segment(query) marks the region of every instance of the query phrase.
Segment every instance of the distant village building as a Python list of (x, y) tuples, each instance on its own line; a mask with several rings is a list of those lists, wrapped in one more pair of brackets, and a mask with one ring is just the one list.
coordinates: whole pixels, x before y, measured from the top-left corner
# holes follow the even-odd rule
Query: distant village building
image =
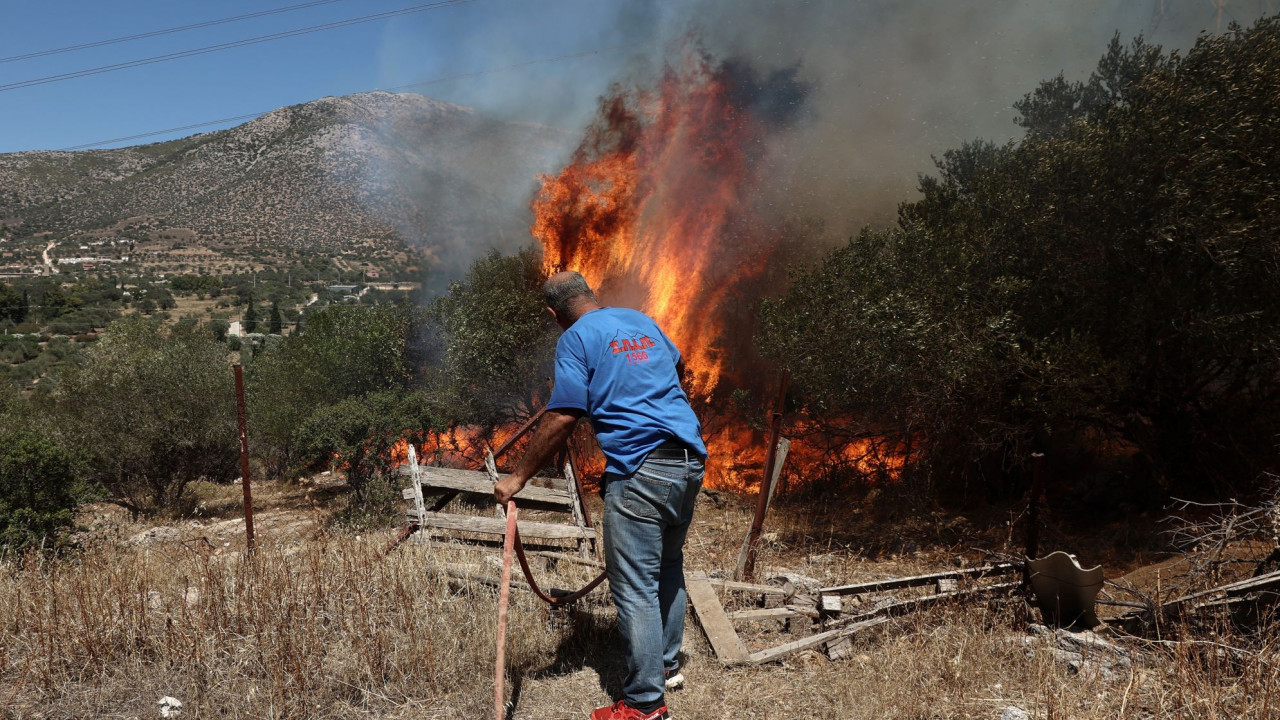
[(237, 320), (229, 323), (229, 327), (227, 333), (228, 336), (238, 336), (236, 337), (242, 336), (241, 321)]
[(101, 257), (73, 257), (71, 258), (58, 258), (57, 261), (59, 265), (66, 265), (92, 263), (111, 263), (114, 259)]
[(337, 294), (349, 294), (354, 292), (358, 286), (353, 284), (352, 285), (342, 284), (336, 284), (327, 287), (328, 291)]

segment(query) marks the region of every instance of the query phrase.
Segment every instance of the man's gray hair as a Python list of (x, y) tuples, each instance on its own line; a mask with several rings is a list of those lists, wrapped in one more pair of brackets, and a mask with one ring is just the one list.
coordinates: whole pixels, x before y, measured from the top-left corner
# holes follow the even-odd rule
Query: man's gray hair
[(558, 273), (543, 284), (543, 293), (545, 302), (559, 317), (572, 318), (572, 310), (576, 299), (583, 297), (594, 301), (596, 297), (582, 275), (576, 272)]

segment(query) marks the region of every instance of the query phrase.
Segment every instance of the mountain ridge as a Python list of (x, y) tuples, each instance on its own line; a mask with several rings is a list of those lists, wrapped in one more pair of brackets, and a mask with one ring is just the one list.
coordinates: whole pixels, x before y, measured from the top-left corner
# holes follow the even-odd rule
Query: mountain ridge
[(379, 92), (330, 97), (280, 108), (238, 126), (167, 141), (110, 150), (40, 151), (0, 154), (0, 218), (22, 228), (22, 234), (48, 233), (56, 238), (106, 228), (132, 217), (152, 217), (169, 227), (189, 229), (198, 244), (256, 245), (275, 253), (302, 251), (337, 252), (364, 245), (408, 244), (448, 265), (449, 257), (482, 245), (514, 247), (528, 232), (528, 205), (539, 173), (552, 172), (571, 146), (569, 134), (549, 127), (492, 119), (468, 108), (414, 94)]

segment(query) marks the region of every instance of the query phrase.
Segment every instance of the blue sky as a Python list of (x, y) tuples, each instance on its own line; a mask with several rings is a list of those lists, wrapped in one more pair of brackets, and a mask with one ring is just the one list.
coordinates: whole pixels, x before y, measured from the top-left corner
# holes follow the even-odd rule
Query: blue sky
[[(60, 148), (259, 111), (318, 98), (404, 84), (618, 45), (634, 39), (636, 27), (620, 27), (617, 3), (588, 0), (529, 2), (478, 0), (472, 3), (99, 75), (0, 92), (0, 152)], [(144, 0), (59, 0), (55, 2), (0, 0), (0, 58), (297, 4), (304, 0), (222, 0), (215, 2)], [(629, 52), (614, 50), (608, 53), (412, 89), (420, 93), (504, 113), (519, 105), (531, 106), (532, 120), (580, 123), (568, 108), (582, 111), (619, 71)], [(345, 0), (321, 6), (197, 30), (0, 65), (0, 85), (190, 49), (422, 4), (430, 0)], [(572, 88), (556, 81), (571, 72)]]
[[(614, 48), (598, 55), (415, 88), (415, 92), (466, 105), (500, 117), (554, 124), (573, 130), (588, 119), (598, 96), (612, 83), (653, 65), (670, 39), (695, 27), (712, 51), (742, 54), (765, 66), (795, 64), (827, 93), (825, 121), (850, 125), (850, 137), (883, 132), (893, 148), (911, 147), (910, 173), (927, 169), (927, 157), (974, 137), (1006, 138), (1013, 132), (1011, 103), (1041, 80), (1060, 73), (1083, 80), (1117, 30), (1125, 40), (1145, 32), (1167, 47), (1188, 47), (1200, 32), (1215, 30), (1216, 16), (1207, 0), (964, 0), (476, 0), (467, 4), (137, 68), (0, 93), (0, 152), (61, 148), (270, 109), (322, 97), (389, 87), (602, 48)], [(0, 58), (295, 4), (305, 0), (111, 0), (0, 0)], [(428, 0), (343, 0), (318, 7), (138, 41), (16, 62), (0, 62), (0, 85), (413, 6)], [(1250, 21), (1280, 4), (1277, 0), (1240, 0), (1229, 4), (1226, 20)], [(1153, 23), (1153, 7), (1170, 9), (1159, 23)]]

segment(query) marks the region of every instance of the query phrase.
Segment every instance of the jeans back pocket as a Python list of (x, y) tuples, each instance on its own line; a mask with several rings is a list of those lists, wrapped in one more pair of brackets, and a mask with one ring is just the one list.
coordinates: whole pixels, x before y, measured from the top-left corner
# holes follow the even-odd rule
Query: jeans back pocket
[(625, 484), (623, 488), (623, 507), (638, 517), (653, 519), (661, 519), (667, 509), (673, 485), (670, 481), (651, 479), (634, 475), (625, 479)]

